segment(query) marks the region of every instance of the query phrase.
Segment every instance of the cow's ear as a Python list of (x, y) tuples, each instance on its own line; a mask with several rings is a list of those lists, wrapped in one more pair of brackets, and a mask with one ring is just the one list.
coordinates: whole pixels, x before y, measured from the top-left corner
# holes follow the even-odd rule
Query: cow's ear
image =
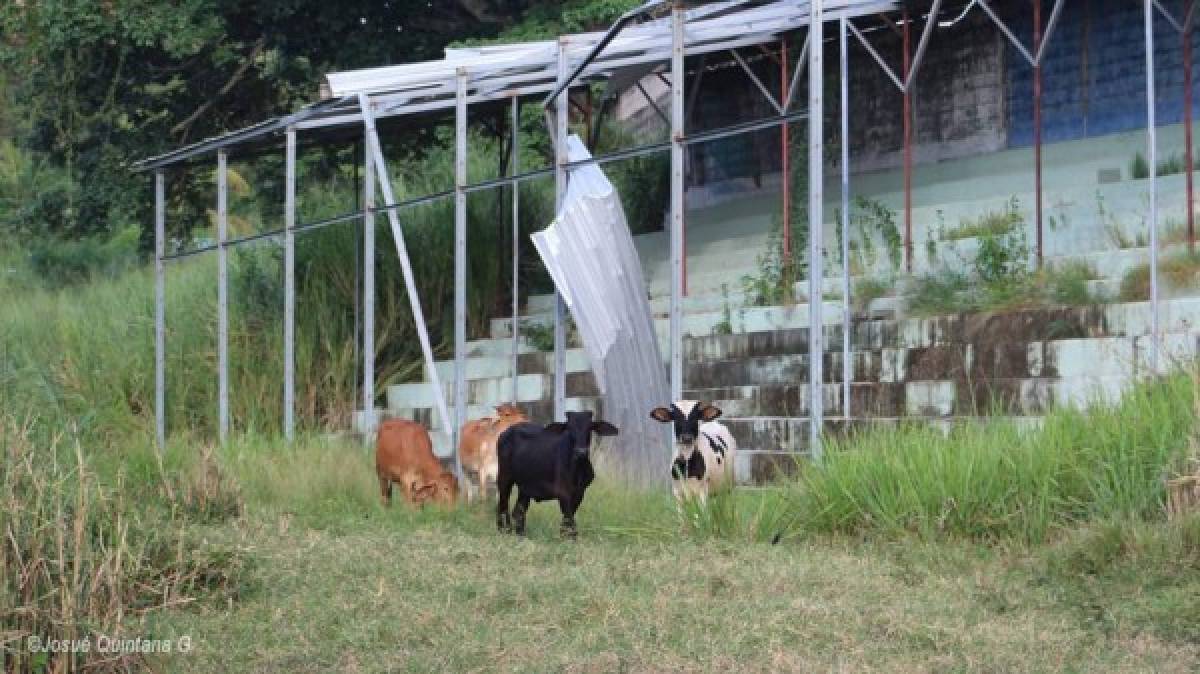
[(718, 418), (723, 414), (721, 409), (711, 405), (706, 405), (701, 412), (701, 418), (705, 421), (712, 421)]
[(650, 411), (650, 418), (660, 422), (667, 423), (672, 422), (672, 415), (670, 410), (665, 407), (657, 407)]
[(602, 436), (614, 436), (618, 434), (618, 428), (606, 421), (594, 421), (591, 427), (593, 433)]
[(562, 433), (566, 432), (567, 428), (566, 424), (562, 422), (553, 422), (544, 426), (544, 430), (553, 433)]

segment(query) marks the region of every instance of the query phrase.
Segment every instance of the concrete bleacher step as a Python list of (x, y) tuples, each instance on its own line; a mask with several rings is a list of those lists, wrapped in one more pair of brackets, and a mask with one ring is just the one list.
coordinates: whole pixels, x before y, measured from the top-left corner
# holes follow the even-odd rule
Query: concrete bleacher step
[[(885, 382), (945, 376), (947, 370), (971, 362), (981, 378), (1053, 376), (1058, 378), (1120, 376), (1148, 368), (1150, 315), (1148, 302), (1099, 307), (1034, 310), (993, 316), (975, 315), (947, 316), (924, 319), (862, 321), (855, 325), (853, 339), (855, 379)], [(685, 380), (692, 389), (793, 383), (807, 379), (807, 327), (782, 330), (709, 336), (684, 340)], [(468, 403), (480, 406), (513, 399), (510, 362), (507, 358), (468, 358)], [(1200, 298), (1182, 298), (1160, 302), (1165, 351), (1185, 357), (1195, 350), (1195, 326), (1200, 325)], [(521, 355), (522, 373), (518, 378), (516, 401), (529, 403), (548, 400), (552, 394), (552, 353), (532, 352)], [(425, 381), (391, 386), (387, 391), (390, 409), (434, 406), (433, 390)], [(568, 352), (568, 395), (590, 395), (596, 388), (583, 349), (573, 349)], [(841, 378), (841, 326), (824, 327), (825, 348), (824, 369), (826, 382)], [(439, 363), (446, 400), (451, 400), (453, 363)]]
[[(809, 315), (807, 302), (786, 306), (746, 307), (727, 313), (723, 310), (683, 313), (682, 331), (685, 336), (699, 336), (711, 334), (721, 326), (727, 326), (734, 332), (754, 332), (807, 326)], [(492, 319), (490, 323), (490, 335), (494, 340), (511, 336), (511, 317)], [(842, 306), (840, 302), (825, 301), (823, 317), (826, 325), (841, 322)], [(547, 326), (553, 323), (553, 313), (540, 313), (534, 315), (518, 317), (521, 325), (532, 325)], [(665, 317), (656, 317), (654, 323), (661, 345), (666, 336), (669, 324)]]

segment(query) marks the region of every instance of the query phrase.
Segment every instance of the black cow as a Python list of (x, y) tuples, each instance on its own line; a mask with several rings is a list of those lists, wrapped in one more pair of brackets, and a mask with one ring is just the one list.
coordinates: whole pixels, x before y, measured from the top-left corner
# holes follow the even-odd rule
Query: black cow
[[(531, 499), (539, 502), (554, 499), (558, 500), (563, 517), (560, 534), (573, 539), (577, 533), (574, 516), (582, 501), (585, 491), (595, 477), (589, 455), (592, 434), (610, 436), (618, 434), (618, 429), (606, 421), (593, 421), (593, 412), (566, 412), (566, 423), (556, 422), (543, 427), (529, 422), (512, 426), (501, 434), (497, 444), (498, 466), (497, 485), (498, 489), (497, 526), (502, 531), (514, 530), (519, 536), (524, 534), (526, 513)], [(510, 494), (514, 484), (517, 488), (517, 502), (510, 517), (508, 507)]]

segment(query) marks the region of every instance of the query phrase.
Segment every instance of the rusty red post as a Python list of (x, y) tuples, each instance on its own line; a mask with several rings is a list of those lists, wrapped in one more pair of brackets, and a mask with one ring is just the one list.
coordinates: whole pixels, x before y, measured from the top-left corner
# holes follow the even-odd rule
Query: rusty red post
[(903, 146), (904, 200), (904, 252), (906, 273), (912, 272), (912, 144), (911, 103), (908, 82), (910, 66), (910, 25), (908, 11), (905, 7), (903, 14), (903, 57), (902, 80), (905, 85), (903, 91)]
[(1188, 247), (1189, 252), (1194, 252), (1195, 246), (1193, 175), (1193, 147), (1192, 124), (1192, 46), (1191, 42), (1192, 20), (1190, 15), (1182, 35), (1183, 47), (1184, 98), (1185, 158), (1186, 208)]
[[(792, 247), (790, 225), (790, 169), (789, 126), (785, 121), (781, 126), (781, 163), (782, 217), (782, 260), (785, 267), (790, 262), (792, 254)], [(781, 41), (780, 63), (781, 79), (780, 101), (788, 101), (788, 86), (787, 41), (785, 37)]]
[[(1042, 268), (1043, 260), (1043, 199), (1042, 176), (1042, 71), (1040, 61), (1033, 64), (1033, 123), (1035, 166), (1035, 213), (1036, 259), (1038, 268)], [(1041, 19), (1041, 0), (1033, 0), (1033, 40), (1036, 54), (1041, 55), (1042, 30)]]

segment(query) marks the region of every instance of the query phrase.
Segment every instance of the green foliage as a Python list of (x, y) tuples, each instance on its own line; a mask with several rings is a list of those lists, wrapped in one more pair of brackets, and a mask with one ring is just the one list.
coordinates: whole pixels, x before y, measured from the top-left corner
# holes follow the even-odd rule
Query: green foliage
[(524, 321), (519, 324), (519, 335), (531, 346), (538, 351), (546, 352), (554, 350), (554, 332), (553, 325), (549, 324)]
[[(7, 73), (3, 103), (17, 102), (19, 141), (62, 171), (66, 184), (41, 186), (23, 203), (37, 206), (25, 221), (52, 234), (72, 236), (103, 231), (132, 222), (150, 222), (152, 203), (149, 179), (128, 169), (130, 162), (294, 110), (314, 99), (322, 74), (331, 71), (440, 58), (445, 44), (470, 36), (490, 37), (521, 24), (528, 17), (561, 17), (561, 26), (594, 28), (628, 4), (607, 0), (577, 0), (567, 5), (541, 0), (508, 3), (449, 0), (433, 3), (416, 0), (325, 2), (314, 0), (265, 0), (253, 3), (195, 0), (156, 4), (132, 0), (56, 0), (0, 4), (0, 35), (21, 37), (0, 41), (0, 72)], [(169, 173), (169, 229), (184, 240), (212, 201), (212, 183), (203, 179), (188, 180), (185, 170)], [(397, 140), (384, 139), (407, 153), (421, 148), (434, 133), (421, 127), (408, 129)]]
[[(1186, 169), (1186, 158), (1182, 152), (1173, 152), (1157, 162), (1156, 175), (1161, 176), (1183, 173)], [(1131, 161), (1129, 167), (1131, 179), (1143, 179), (1149, 177), (1149, 163), (1139, 150)]]
[(50, 165), (49, 160), (22, 149), (9, 139), (0, 138), (0, 234), (7, 233), (27, 237), (41, 234), (43, 229), (61, 229), (68, 192), (73, 188), (63, 172)]
[(29, 253), (30, 266), (50, 287), (59, 287), (91, 280), (98, 276), (113, 277), (132, 269), (139, 263), (138, 244), (140, 230), (136, 227), (127, 227), (110, 236), (104, 235), (86, 236), (74, 239), (33, 239)]
[(721, 310), (722, 318), (713, 328), (713, 333), (719, 335), (728, 335), (733, 333), (731, 306), (729, 302), (728, 285), (724, 283), (721, 284), (722, 302), (722, 306)]
[(964, 219), (959, 226), (942, 233), (940, 238), (945, 241), (961, 240), (967, 238), (992, 236), (994, 237), (1007, 235), (1024, 224), (1024, 220), (1019, 211), (1019, 203), (1014, 195), (1005, 210), (986, 213), (973, 220)]
[(1139, 386), (1114, 406), (1098, 405), (1085, 412), (1063, 409), (1050, 412), (1041, 429), (1021, 430), (1011, 421), (997, 420), (957, 425), (947, 434), (926, 424), (861, 435), (849, 444), (832, 443), (822, 463), (810, 467), (801, 476), (800, 506), (805, 526), (817, 531), (852, 533), (874, 531), (891, 536), (913, 533), (924, 538), (962, 537), (987, 541), (1013, 538), (1028, 543), (1041, 543), (1063, 529), (1083, 522), (1117, 517), (1154, 518), (1162, 517), (1163, 471), (1185, 453), (1195, 424), (1193, 380), (1185, 372)]
[[(896, 212), (879, 201), (868, 197), (859, 196), (854, 199), (854, 206), (851, 212), (850, 223), (858, 232), (864, 247), (864, 254), (873, 250), (873, 241), (876, 236), (881, 237), (892, 271), (898, 271), (902, 262), (903, 248), (903, 241), (896, 223)], [(867, 266), (874, 264), (872, 259)]]
[(783, 222), (783, 213), (776, 213), (773, 217), (765, 251), (756, 257), (757, 274), (745, 275), (741, 278), (745, 304), (752, 306), (768, 306), (790, 304), (796, 301), (795, 284), (807, 271), (807, 259), (803, 253), (795, 252), (807, 250), (808, 230), (807, 196), (808, 191), (807, 152), (807, 142), (798, 138), (804, 135), (797, 133), (791, 135), (789, 151), (790, 160), (791, 196), (789, 220), (790, 238), (790, 251), (784, 251)]
[[(670, 190), (670, 157), (668, 152), (658, 152), (606, 164), (604, 170), (620, 196), (630, 230), (634, 235), (662, 230), (669, 206)], [(606, 153), (648, 142), (647, 138), (637, 136), (623, 129), (619, 124), (610, 122), (600, 129), (597, 153)]]
[(757, 274), (743, 275), (741, 279), (744, 301), (749, 306), (771, 306), (789, 304), (796, 302), (795, 285), (804, 266), (802, 261), (795, 255), (785, 256), (783, 248), (783, 238), (779, 221), (776, 219), (768, 236), (766, 251), (756, 257)]
[(972, 276), (959, 271), (947, 268), (913, 279), (906, 290), (907, 307), (912, 314), (925, 316), (973, 311), (997, 311), (1046, 306), (1073, 306), (1090, 305), (1105, 300), (1089, 291), (1088, 282), (1099, 277), (1095, 269), (1085, 263), (1072, 263), (1057, 267), (1049, 267), (1033, 272), (1010, 276), (991, 283), (973, 280)]
[(1130, 162), (1129, 169), (1131, 179), (1138, 180), (1148, 178), (1150, 174), (1150, 169), (1149, 164), (1144, 155), (1139, 150)]
[[(1005, 211), (985, 214), (973, 221), (964, 221), (958, 228), (942, 235), (943, 239), (955, 240), (971, 237), (977, 238), (977, 251), (971, 263), (971, 275), (945, 267), (914, 279), (908, 288), (910, 310), (920, 314), (1008, 308), (1068, 298), (1079, 299), (1078, 285), (1071, 291), (1062, 290), (1064, 279), (1054, 272), (1030, 273), (1028, 266), (1030, 253), (1017, 200), (1014, 196)], [(1086, 283), (1082, 287), (1086, 296)]]
[(1068, 263), (1058, 268), (1041, 272), (1041, 276), (1046, 280), (1045, 285), (1049, 294), (1047, 298), (1055, 304), (1073, 306), (1092, 304), (1101, 299), (1094, 297), (1088, 288), (1088, 281), (1098, 279), (1099, 275), (1093, 267), (1085, 262), (1076, 261)]
[(866, 310), (872, 301), (888, 295), (891, 291), (894, 284), (893, 280), (867, 277), (859, 279), (854, 286), (852, 298), (856, 307), (860, 310)]
[(914, 278), (908, 286), (905, 293), (906, 305), (910, 312), (917, 315), (933, 315), (970, 310), (973, 306), (968, 292), (971, 288), (970, 278), (964, 273), (948, 268), (937, 272)]
[(1186, 165), (1185, 158), (1182, 153), (1175, 152), (1158, 162), (1156, 172), (1158, 176), (1162, 176), (1183, 173)]
[(1030, 251), (1025, 238), (1024, 229), (1009, 229), (1003, 233), (985, 235), (979, 238), (979, 245), (974, 262), (975, 272), (985, 283), (996, 284), (1018, 279), (1028, 273), (1028, 259)]
[(635, 0), (568, 0), (564, 2), (541, 2), (529, 3), (530, 7), (519, 21), (505, 28), (494, 38), (474, 38), (462, 40), (462, 44), (484, 44), (506, 42), (518, 42), (551, 39), (563, 34), (605, 29), (623, 13), (640, 4)]

